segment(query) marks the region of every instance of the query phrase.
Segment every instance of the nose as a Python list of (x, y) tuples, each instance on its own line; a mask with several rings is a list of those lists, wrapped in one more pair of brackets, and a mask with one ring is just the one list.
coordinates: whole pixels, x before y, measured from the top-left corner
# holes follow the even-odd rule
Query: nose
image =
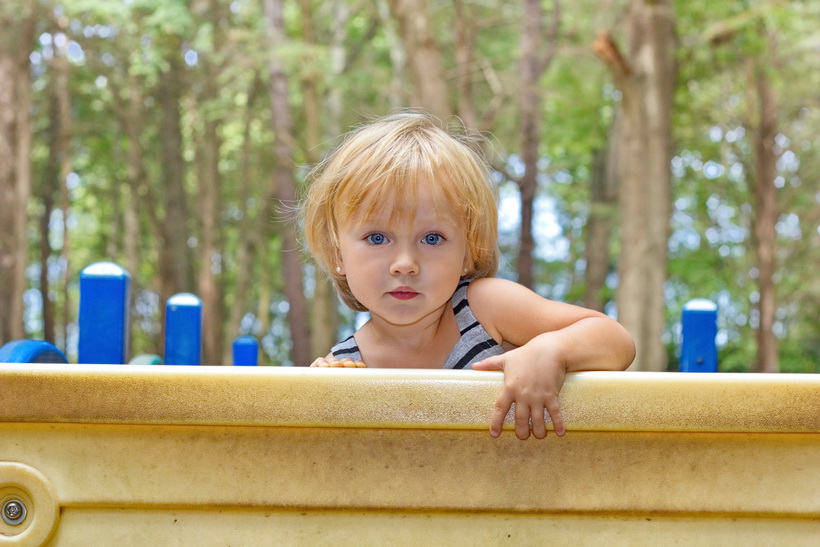
[(406, 246), (402, 246), (397, 248), (392, 260), (391, 267), (391, 273), (394, 275), (414, 275), (419, 273), (419, 265), (416, 254), (413, 249)]

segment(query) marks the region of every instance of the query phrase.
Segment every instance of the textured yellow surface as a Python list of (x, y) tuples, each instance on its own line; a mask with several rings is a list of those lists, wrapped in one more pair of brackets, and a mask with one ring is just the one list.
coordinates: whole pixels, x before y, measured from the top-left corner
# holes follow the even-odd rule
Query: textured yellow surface
[(144, 511), (135, 514), (117, 510), (88, 510), (84, 511), (66, 511), (55, 543), (64, 546), (88, 547), (88, 538), (105, 538), (99, 545), (136, 546), (181, 545), (264, 546), (294, 545), (353, 547), (369, 546), (402, 547), (499, 545), (522, 546), (632, 546), (687, 545), (761, 547), (817, 546), (818, 525), (808, 520), (783, 522), (779, 519), (741, 519), (724, 517), (694, 518), (658, 516), (554, 515), (418, 513), (283, 511), (270, 512), (224, 511), (215, 519), (212, 513), (192, 511)]
[[(466, 371), (411, 371), (204, 367), (163, 367), (0, 364), (0, 493), (11, 484), (17, 465), (34, 471), (54, 498), (32, 508), (45, 527), (50, 502), (59, 506), (51, 542), (57, 545), (312, 545), (326, 543), (353, 545), (545, 544), (653, 545), (658, 544), (815, 545), (820, 531), (820, 377), (811, 375), (758, 375), (642, 373), (581, 373), (570, 375), (561, 397), (568, 431), (564, 438), (519, 441), (509, 429), (496, 440), (487, 433), (490, 410), (501, 385), (501, 374)], [(0, 544), (26, 545), (22, 534), (10, 527), (0, 528)]]
[[(0, 400), (0, 421), (159, 424), (248, 425), (488, 429), (491, 409), (502, 383), (502, 373), (473, 371), (291, 368), (267, 367), (223, 367), (0, 364), (0, 381), (4, 396)], [(567, 427), (572, 430), (817, 432), (820, 428), (820, 375), (714, 374), (587, 372), (568, 375), (561, 399)]]

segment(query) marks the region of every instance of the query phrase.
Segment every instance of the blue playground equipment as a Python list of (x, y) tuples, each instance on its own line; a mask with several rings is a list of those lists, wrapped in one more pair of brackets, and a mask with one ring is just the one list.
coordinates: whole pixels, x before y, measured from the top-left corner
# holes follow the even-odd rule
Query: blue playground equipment
[(127, 354), (129, 342), (129, 330), (130, 276), (126, 270), (111, 262), (99, 262), (85, 267), (80, 275), (79, 331), (78, 362), (89, 364), (117, 364), (127, 362)]
[(235, 339), (232, 346), (233, 362), (235, 366), (256, 366), (258, 362), (259, 345), (257, 341), (253, 336), (241, 336)]
[[(151, 354), (136, 355), (128, 361), (130, 287), (131, 277), (126, 270), (112, 262), (97, 262), (86, 267), (80, 274), (80, 297), (78, 362), (85, 364), (201, 365), (202, 301), (192, 293), (178, 293), (169, 298), (166, 304), (165, 357)], [(717, 304), (707, 299), (695, 299), (685, 303), (682, 314), (682, 341), (679, 368), (680, 372), (717, 372)], [(65, 354), (50, 343), (34, 340), (17, 340), (0, 347), (0, 362), (45, 363), (68, 363)], [(245, 335), (235, 339), (232, 346), (233, 364), (237, 366), (258, 366), (259, 344), (254, 337)]]
[[(84, 364), (201, 365), (202, 301), (191, 293), (178, 293), (169, 298), (166, 304), (165, 356), (146, 354), (134, 356), (129, 362), (129, 328), (131, 276), (125, 269), (112, 262), (97, 262), (81, 270), (80, 279), (78, 362)], [(37, 340), (24, 339), (10, 342), (0, 347), (0, 362), (35, 363), (69, 363), (65, 354), (51, 343)], [(252, 336), (239, 336), (233, 344), (234, 365), (258, 366), (258, 343)]]
[(0, 348), (0, 362), (39, 363), (68, 363), (68, 360), (63, 352), (53, 345), (45, 341), (31, 340), (16, 340), (6, 344)]
[(714, 302), (704, 299), (693, 299), (684, 305), (682, 313), (682, 342), (679, 366), (680, 372), (717, 372), (717, 352), (715, 340), (717, 333), (717, 306)]
[(200, 299), (191, 293), (179, 293), (169, 298), (166, 305), (165, 365), (199, 365), (201, 361), (201, 339), (202, 303)]

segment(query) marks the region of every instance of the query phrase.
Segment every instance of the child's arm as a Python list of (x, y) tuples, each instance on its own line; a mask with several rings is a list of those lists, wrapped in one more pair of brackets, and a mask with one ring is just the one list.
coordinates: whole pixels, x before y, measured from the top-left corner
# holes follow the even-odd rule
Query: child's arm
[(493, 436), (499, 436), (505, 416), (515, 402), (516, 435), (521, 439), (529, 438), (530, 430), (536, 438), (546, 437), (544, 410), (548, 411), (557, 435), (565, 434), (558, 397), (566, 373), (584, 370), (625, 370), (634, 359), (635, 347), (632, 338), (620, 324), (601, 313), (580, 307), (548, 300), (515, 283), (499, 279), (481, 279), (473, 282), (468, 289), (468, 299), (475, 315), (492, 337), (519, 347), (501, 355), (489, 358), (473, 365), (474, 370), (504, 370), (504, 384), (491, 418), (490, 431)]

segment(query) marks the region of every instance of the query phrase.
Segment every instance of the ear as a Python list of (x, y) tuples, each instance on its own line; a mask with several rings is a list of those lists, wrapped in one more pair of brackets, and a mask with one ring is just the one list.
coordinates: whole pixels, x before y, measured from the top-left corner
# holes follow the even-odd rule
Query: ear
[(461, 276), (464, 277), (470, 272), (472, 271), (474, 265), (472, 259), (471, 254), (469, 248), (465, 251), (465, 255), (462, 266), (462, 271)]
[(336, 275), (345, 276), (345, 270), (343, 261), (341, 255), (340, 249), (337, 246), (334, 251), (330, 257), (330, 263), (333, 264), (332, 269)]

